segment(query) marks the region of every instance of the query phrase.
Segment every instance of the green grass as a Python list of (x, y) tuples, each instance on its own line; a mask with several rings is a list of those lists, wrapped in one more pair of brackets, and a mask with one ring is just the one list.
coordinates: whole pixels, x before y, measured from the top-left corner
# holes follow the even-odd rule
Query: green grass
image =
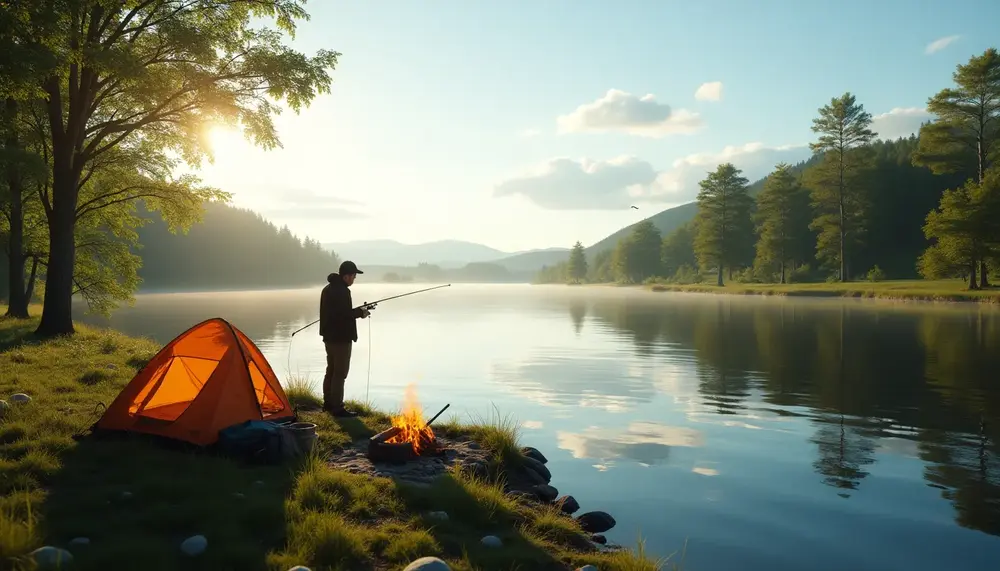
[[(74, 553), (76, 569), (196, 570), (200, 569), (283, 570), (298, 564), (315, 569), (396, 570), (419, 556), (438, 555), (457, 570), (571, 569), (590, 562), (604, 571), (655, 570), (659, 565), (639, 550), (605, 554), (584, 549), (586, 536), (572, 520), (547, 507), (517, 502), (504, 494), (501, 485), (456, 470), (438, 479), (430, 488), (416, 488), (390, 480), (333, 470), (322, 458), (337, 449), (389, 426), (389, 416), (357, 402), (352, 405), (363, 414), (357, 418), (335, 419), (319, 412), (300, 412), (302, 419), (317, 423), (319, 439), (312, 456), (290, 465), (248, 467), (205, 453), (172, 450), (140, 438), (104, 440), (74, 439), (98, 419), (102, 410), (158, 349), (155, 343), (111, 331), (79, 327), (75, 336), (41, 342), (32, 336), (37, 320), (0, 320), (0, 399), (21, 391), (33, 397), (31, 403), (11, 404), (0, 419), (0, 569), (30, 569), (29, 551), (46, 544), (63, 547)], [(468, 434), (494, 453), (498, 465), (518, 459), (517, 423), (499, 415), (464, 426), (452, 421), (434, 426), (448, 434)], [(208, 539), (208, 551), (194, 559), (179, 552), (181, 540), (199, 533)], [(304, 380), (288, 382), (287, 392), (300, 404), (316, 403)], [(479, 541), (484, 534), (498, 535), (506, 545), (500, 549), (484, 548)], [(431, 521), (425, 514), (434, 509), (448, 512), (448, 521)], [(74, 537), (89, 537), (89, 546), (69, 546)]]
[(963, 280), (890, 280), (877, 282), (819, 283), (773, 284), (743, 284), (731, 282), (722, 287), (707, 283), (685, 285), (665, 283), (657, 283), (650, 286), (654, 291), (671, 291), (744, 295), (769, 295), (784, 296), (869, 298), (893, 300), (1000, 303), (1000, 288), (970, 291)]

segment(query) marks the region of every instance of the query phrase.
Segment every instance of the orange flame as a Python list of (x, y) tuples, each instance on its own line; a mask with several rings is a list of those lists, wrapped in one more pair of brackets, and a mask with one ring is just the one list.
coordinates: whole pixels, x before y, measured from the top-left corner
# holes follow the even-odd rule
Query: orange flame
[(420, 454), (424, 450), (434, 441), (435, 437), (433, 430), (427, 425), (423, 417), (419, 403), (417, 399), (415, 386), (412, 382), (406, 387), (403, 410), (401, 415), (392, 417), (391, 421), (393, 426), (400, 429), (399, 433), (386, 441), (388, 443), (399, 443), (410, 442), (416, 454)]

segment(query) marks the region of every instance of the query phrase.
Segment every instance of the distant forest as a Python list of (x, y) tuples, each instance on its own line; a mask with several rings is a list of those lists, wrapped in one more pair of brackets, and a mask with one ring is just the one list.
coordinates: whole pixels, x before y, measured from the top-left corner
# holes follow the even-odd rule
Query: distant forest
[(664, 236), (650, 219), (640, 222), (610, 250), (602, 250), (589, 259), (578, 241), (566, 262), (544, 268), (536, 278), (538, 282), (710, 282), (774, 283), (902, 279), (920, 277), (926, 279), (963, 278), (971, 290), (990, 287), (1000, 276), (1000, 116), (1000, 53), (991, 48), (956, 67), (952, 85), (929, 98), (928, 110), (937, 117), (921, 126), (918, 135), (892, 141), (880, 140), (871, 128), (872, 117), (849, 91), (819, 108), (811, 129), (817, 134), (811, 159), (797, 165), (779, 164), (769, 176), (752, 184), (734, 164), (724, 163), (701, 180), (693, 218)]

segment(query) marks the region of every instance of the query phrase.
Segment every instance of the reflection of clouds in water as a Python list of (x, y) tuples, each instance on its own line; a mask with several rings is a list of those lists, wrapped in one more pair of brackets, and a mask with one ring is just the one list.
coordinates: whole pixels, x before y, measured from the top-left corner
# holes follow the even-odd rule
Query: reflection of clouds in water
[(913, 440), (895, 437), (883, 437), (878, 440), (876, 452), (883, 452), (909, 458), (920, 458), (919, 442)]
[(656, 394), (649, 368), (640, 363), (630, 362), (617, 352), (593, 353), (588, 356), (555, 348), (533, 351), (529, 359), (519, 363), (493, 363), (492, 368), (492, 379), (508, 390), (520, 396), (546, 406), (568, 406), (597, 408), (613, 412), (619, 412), (633, 408), (636, 404), (650, 402)]
[(704, 439), (701, 432), (692, 428), (669, 426), (649, 421), (631, 422), (625, 430), (590, 427), (579, 433), (557, 432), (558, 444), (560, 448), (570, 451), (575, 458), (591, 458), (601, 460), (599, 465), (605, 470), (614, 464), (613, 459), (626, 458), (643, 465), (651, 465), (668, 459), (670, 447), (698, 447), (703, 445)]
[(694, 466), (693, 466), (691, 471), (696, 474), (707, 476), (716, 476), (720, 473), (716, 468), (710, 467), (715, 464), (716, 466), (717, 462), (712, 462), (702, 461), (704, 462), (699, 462)]
[(527, 429), (540, 429), (544, 427), (544, 423), (542, 421), (529, 420), (522, 422), (522, 426)]

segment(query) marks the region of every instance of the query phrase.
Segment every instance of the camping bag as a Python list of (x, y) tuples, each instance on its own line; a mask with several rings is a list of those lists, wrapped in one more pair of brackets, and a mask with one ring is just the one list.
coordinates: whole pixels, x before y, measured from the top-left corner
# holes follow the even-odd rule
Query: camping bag
[(288, 455), (288, 438), (278, 424), (269, 421), (249, 420), (225, 428), (219, 431), (218, 448), (223, 454), (252, 463), (263, 464), (271, 464), (279, 462)]

